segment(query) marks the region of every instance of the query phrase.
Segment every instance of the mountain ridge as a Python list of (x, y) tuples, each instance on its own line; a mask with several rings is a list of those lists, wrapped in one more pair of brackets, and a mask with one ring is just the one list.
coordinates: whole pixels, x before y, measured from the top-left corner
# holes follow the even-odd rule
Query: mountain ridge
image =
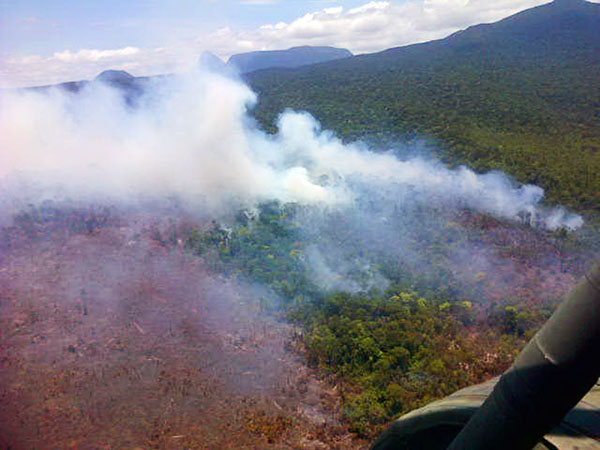
[(227, 62), (227, 65), (237, 68), (241, 73), (245, 73), (272, 68), (294, 68), (307, 65), (346, 58), (354, 56), (349, 50), (345, 49), (327, 46), (297, 46), (284, 50), (259, 51), (242, 53), (232, 55)]

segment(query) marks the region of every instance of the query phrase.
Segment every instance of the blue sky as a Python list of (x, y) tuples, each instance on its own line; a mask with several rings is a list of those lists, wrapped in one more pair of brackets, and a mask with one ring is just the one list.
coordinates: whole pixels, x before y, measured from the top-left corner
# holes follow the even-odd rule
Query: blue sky
[(2, 50), (9, 53), (32, 54), (45, 54), (66, 49), (77, 50), (84, 48), (118, 48), (125, 44), (129, 46), (159, 46), (172, 39), (189, 39), (204, 31), (213, 31), (226, 26), (238, 29), (252, 29), (264, 24), (293, 20), (307, 13), (332, 5), (344, 5), (351, 8), (366, 3), (362, 1), (344, 1), (338, 2), (289, 0), (278, 2), (257, 2), (193, 0), (138, 0), (130, 1), (108, 0), (99, 1), (81, 0), (1, 0)]
[(183, 70), (196, 62), (202, 50), (209, 50), (225, 60), (232, 54), (246, 51), (288, 48), (295, 45), (330, 45), (348, 48), (355, 53), (365, 53), (441, 37), (476, 23), (495, 21), (521, 10), (548, 2), (548, 0), (398, 0), (379, 1), (351, 0), (338, 1), (320, 0), (307, 1), (285, 0), (119, 0), (0, 0), (0, 86), (24, 86), (90, 78), (106, 68), (122, 68), (138, 76)]

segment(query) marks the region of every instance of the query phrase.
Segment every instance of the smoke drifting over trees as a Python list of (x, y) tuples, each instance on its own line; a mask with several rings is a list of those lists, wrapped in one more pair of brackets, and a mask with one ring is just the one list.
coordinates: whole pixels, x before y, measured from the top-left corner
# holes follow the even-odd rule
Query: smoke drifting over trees
[(388, 201), (400, 209), (406, 200), (423, 203), (442, 202), (450, 208), (468, 208), (505, 219), (523, 221), (551, 230), (562, 228), (577, 229), (582, 223), (582, 219), (559, 208), (551, 209), (540, 206), (544, 190), (534, 185), (518, 186), (500, 172), (477, 174), (463, 167), (452, 171), (436, 161), (417, 158), (402, 160), (390, 152), (373, 152), (359, 145), (345, 145), (330, 132), (321, 130), (319, 125), (308, 113), (288, 111), (280, 115), (278, 134), (268, 135), (258, 129), (247, 113), (257, 100), (256, 96), (240, 81), (209, 72), (197, 72), (154, 82), (134, 101), (126, 101), (121, 91), (101, 82), (92, 83), (76, 94), (58, 90), (10, 92), (2, 98), (0, 108), (0, 132), (2, 143), (0, 166), (4, 202), (33, 195), (36, 200), (70, 198), (84, 201), (102, 199), (130, 202), (144, 198), (158, 199), (175, 197), (189, 208), (220, 216), (233, 209), (250, 208), (262, 201), (273, 199), (334, 210), (351, 207), (365, 201)]

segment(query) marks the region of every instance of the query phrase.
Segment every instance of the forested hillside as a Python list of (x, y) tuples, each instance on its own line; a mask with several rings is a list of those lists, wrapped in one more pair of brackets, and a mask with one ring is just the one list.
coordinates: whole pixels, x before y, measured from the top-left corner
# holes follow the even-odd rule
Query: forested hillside
[(536, 183), (546, 189), (549, 199), (583, 209), (598, 209), (600, 200), (600, 108), (600, 5), (574, 0), (563, 0), (528, 10), (493, 24), (475, 26), (444, 39), (292, 70), (267, 70), (247, 74), (247, 81), (260, 96), (255, 115), (264, 127), (274, 131), (276, 116), (286, 108), (308, 110), (323, 124), (348, 140), (364, 139), (389, 145), (407, 138), (425, 138), (452, 164), (467, 164), (479, 170), (505, 169), (522, 182)]

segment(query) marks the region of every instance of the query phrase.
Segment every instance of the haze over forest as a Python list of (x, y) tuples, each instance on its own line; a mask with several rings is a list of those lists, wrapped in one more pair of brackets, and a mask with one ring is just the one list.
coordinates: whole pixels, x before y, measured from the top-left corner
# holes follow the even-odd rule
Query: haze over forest
[[(487, 9), (473, 1), (444, 16), (438, 2), (380, 2), (329, 8), (252, 32), (222, 31), (224, 44), (232, 35), (274, 40), (261, 51), (230, 52), (229, 62), (199, 50), (186, 69), (140, 77), (123, 62), (90, 76), (79, 75), (114, 58), (131, 59), (133, 68), (158, 50), (67, 51), (40, 58), (13, 57), (3, 71), (3, 86), (30, 86), (33, 79), (18, 74), (27, 67), (48, 75), (37, 87), (3, 89), (0, 106), (0, 347), (6, 355), (0, 373), (0, 444), (12, 448), (62, 448), (68, 445), (240, 448), (362, 448), (397, 416), (503, 372), (600, 251), (600, 56), (600, 4), (578, 0), (555, 0), (487, 24), (476, 24), (457, 32), (466, 11), (485, 19), (519, 7), (517, 0)], [(410, 15), (415, 44), (367, 53), (373, 34)], [(332, 40), (300, 42), (293, 30), (305, 25), (330, 25)], [(336, 24), (356, 25), (362, 19), (359, 35), (337, 34)], [(146, 67), (182, 69), (184, 65), (162, 63)], [(61, 71), (82, 62), (71, 79)]]

